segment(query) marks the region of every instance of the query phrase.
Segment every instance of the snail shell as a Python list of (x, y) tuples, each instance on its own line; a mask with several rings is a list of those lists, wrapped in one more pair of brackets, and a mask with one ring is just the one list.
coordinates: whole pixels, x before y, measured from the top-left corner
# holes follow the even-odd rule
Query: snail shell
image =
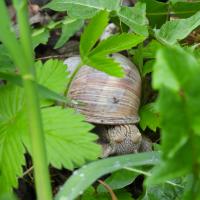
[[(123, 68), (125, 72), (125, 78), (117, 78), (109, 75), (105, 73), (88, 66), (83, 66), (78, 72), (74, 78), (69, 89), (68, 93), (68, 97), (76, 101), (80, 102), (80, 104), (73, 106), (81, 113), (86, 116), (86, 120), (91, 123), (116, 125), (119, 124), (133, 124), (139, 121), (138, 111), (140, 102), (141, 88), (141, 80), (140, 75), (135, 65), (128, 59), (124, 56), (120, 54), (113, 54), (112, 56)], [(79, 63), (80, 59), (79, 55), (71, 58)], [(66, 60), (65, 63), (68, 64), (70, 70), (73, 71), (74, 67), (69, 65), (71, 64)]]

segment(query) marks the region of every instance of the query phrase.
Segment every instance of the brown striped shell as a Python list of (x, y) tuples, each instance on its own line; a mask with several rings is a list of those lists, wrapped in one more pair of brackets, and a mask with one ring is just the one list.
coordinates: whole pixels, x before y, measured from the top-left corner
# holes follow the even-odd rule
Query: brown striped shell
[[(133, 63), (128, 59), (124, 56), (120, 54), (113, 54), (112, 56), (124, 69), (126, 74), (124, 78), (118, 78), (110, 76), (103, 72), (97, 70), (88, 66), (83, 66), (78, 72), (74, 78), (69, 89), (68, 95), (71, 99), (81, 102), (76, 107), (78, 111), (86, 116), (86, 121), (99, 124), (131, 124), (135, 123), (139, 121), (138, 110), (140, 102), (141, 86), (141, 80), (140, 75), (137, 69)], [(80, 57), (77, 56), (72, 58), (77, 64), (80, 60)], [(70, 66), (69, 62), (65, 61), (68, 65), (70, 70)], [(74, 70), (72, 65), (71, 70)]]

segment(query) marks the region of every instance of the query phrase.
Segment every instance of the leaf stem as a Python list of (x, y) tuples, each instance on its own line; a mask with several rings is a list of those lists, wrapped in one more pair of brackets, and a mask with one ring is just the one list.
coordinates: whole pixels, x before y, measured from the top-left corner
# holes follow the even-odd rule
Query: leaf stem
[(22, 49), (23, 54), (23, 58), (18, 59), (25, 59), (25, 65), (21, 66), (22, 72), (22, 76), (24, 87), (25, 93), (25, 97), (29, 124), (30, 134), (32, 146), (32, 152), (34, 168), (35, 182), (37, 194), (37, 200), (51, 200), (52, 198), (50, 179), (48, 171), (48, 166), (45, 145), (44, 134), (40, 109), (37, 87), (35, 80), (35, 74), (33, 54), (30, 29), (28, 21), (28, 9), (26, 0), (13, 0), (14, 5), (16, 9), (20, 33), (20, 42)]
[(66, 88), (65, 93), (64, 95), (67, 96), (69, 89), (74, 78), (82, 66), (84, 65), (83, 62), (80, 62), (77, 66), (76, 68), (72, 74), (69, 79), (69, 81)]
[[(135, 168), (125, 167), (122, 169), (124, 169), (135, 172), (139, 174), (142, 174), (146, 176), (152, 176), (152, 174), (148, 172), (146, 172), (142, 170), (137, 169)], [(184, 188), (184, 187), (171, 181), (166, 181), (167, 184), (178, 187), (183, 188)]]

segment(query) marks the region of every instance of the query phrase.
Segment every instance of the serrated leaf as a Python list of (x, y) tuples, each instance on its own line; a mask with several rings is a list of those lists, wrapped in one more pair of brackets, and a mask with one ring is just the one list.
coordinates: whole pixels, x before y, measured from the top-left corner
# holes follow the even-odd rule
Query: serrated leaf
[[(68, 81), (67, 74), (68, 76), (68, 72), (66, 70), (66, 65), (64, 65), (63, 61), (55, 60), (51, 59), (42, 64), (41, 61), (36, 62), (35, 67), (36, 65), (37, 82), (41, 85), (40, 88), (40, 93), (42, 92), (43, 95), (48, 95), (48, 91), (46, 89), (45, 91), (43, 86), (44, 86), (48, 89), (49, 89), (59, 94), (64, 94), (65, 89)], [(51, 101), (50, 99), (41, 99), (41, 105), (49, 105), (53, 103), (55, 101)], [(54, 96), (50, 95), (48, 96), (51, 97), (55, 97), (55, 94)], [(43, 92), (47, 91), (46, 92), (46, 93)]]
[(97, 47), (92, 50), (89, 55), (89, 57), (95, 55), (96, 57), (96, 55), (100, 56), (101, 55), (105, 55), (114, 53), (132, 48), (133, 47), (144, 41), (145, 38), (143, 36), (137, 35), (130, 33), (123, 33), (118, 35), (115, 35), (111, 36), (104, 40), (99, 43)]
[(90, 22), (89, 24), (84, 30), (83, 34), (81, 35), (80, 46), (80, 54), (83, 61), (84, 61), (84, 59), (89, 53), (92, 48), (96, 43), (103, 32), (108, 22), (108, 16), (109, 16), (108, 12), (104, 11), (100, 11)]
[(55, 46), (55, 48), (58, 48), (65, 44), (69, 39), (71, 37), (83, 26), (84, 22), (82, 19), (74, 19), (68, 18), (64, 20), (62, 24), (62, 33), (60, 37)]
[(39, 44), (46, 44), (48, 41), (50, 34), (49, 35), (49, 30), (45, 29), (47, 28), (41, 28), (43, 29), (35, 30), (33, 31), (32, 36), (32, 45), (34, 50)]
[[(97, 158), (101, 153), (101, 149), (99, 145), (95, 144), (97, 137), (96, 135), (88, 132), (94, 127), (90, 124), (84, 122), (84, 117), (77, 113), (72, 109), (64, 109), (60, 107), (57, 106), (53, 107), (42, 109), (42, 116), (45, 135), (46, 147), (48, 159), (49, 163), (53, 166), (59, 169), (63, 167), (71, 170), (76, 167), (80, 167), (82, 165), (88, 160), (93, 160)], [(28, 149), (31, 154), (30, 142), (28, 137), (24, 134), (23, 139), (24, 143)]]
[(145, 37), (149, 36), (148, 35), (148, 29), (147, 24), (148, 26), (148, 21), (146, 17), (146, 5), (145, 3), (137, 2), (135, 6), (133, 8), (129, 7), (121, 7), (120, 11), (117, 14), (122, 22), (129, 26), (132, 31), (136, 33)]
[(17, 115), (21, 109), (21, 104), (23, 100), (23, 94), (20, 88), (9, 86), (4, 86), (0, 88), (0, 193), (7, 192), (11, 191), (11, 186), (16, 188), (18, 185), (17, 177), (21, 176), (23, 171), (21, 166), (25, 164), (24, 152), (25, 154), (25, 149), (21, 141), (20, 134), (20, 130), (18, 126), (17, 119), (18, 119)]
[(148, 127), (155, 132), (157, 127), (160, 127), (160, 120), (159, 115), (155, 108), (155, 104), (154, 103), (150, 103), (148, 104), (147, 104), (141, 107), (140, 112), (139, 110), (140, 120), (140, 127), (144, 130)]
[[(86, 161), (95, 159), (100, 156), (101, 150), (100, 146), (94, 142), (98, 137), (94, 134), (88, 132), (93, 126), (85, 122), (82, 116), (71, 109), (63, 109), (60, 107), (51, 107), (49, 108), (43, 108), (42, 110), (47, 152), (49, 161), (54, 167), (60, 168), (63, 166), (69, 169), (79, 166), (86, 162)], [(8, 85), (0, 87), (0, 181), (0, 191), (9, 191), (13, 187), (17, 187), (17, 178), (22, 175), (22, 167), (25, 163), (24, 155), (25, 151), (24, 144), (30, 153), (31, 151), (30, 139), (28, 133), (29, 121), (27, 121), (24, 105), (24, 100), (23, 89)]]
[(75, 0), (77, 1), (69, 0), (54, 0), (45, 6), (45, 7), (58, 11), (68, 11), (69, 16), (71, 17), (84, 19), (85, 18), (90, 18), (94, 16), (99, 10), (103, 10), (105, 9), (109, 11), (116, 10), (118, 10), (120, 7), (120, 0), (102, 0), (98, 1), (90, 0)]
[(58, 193), (56, 194), (55, 199), (56, 200), (60, 200), (67, 197), (70, 200), (74, 199), (79, 196), (80, 192), (82, 195), (82, 192), (86, 189), (96, 180), (100, 177), (104, 175), (118, 170), (123, 168), (124, 167), (148, 165), (152, 165), (160, 163), (159, 162), (159, 153), (155, 152), (145, 152), (147, 153), (142, 153), (129, 155), (119, 156), (109, 158), (93, 162), (81, 168), (73, 173), (73, 174), (65, 183), (60, 189)]
[(192, 31), (200, 25), (200, 12), (197, 12), (197, 13), (190, 17), (186, 19), (177, 19), (167, 22), (162, 26), (160, 30), (156, 31), (156, 37), (160, 40), (168, 44), (172, 45), (176, 43), (178, 41), (183, 39), (189, 35)]
[(113, 59), (108, 57), (104, 57), (100, 55), (101, 56), (94, 56), (88, 57), (90, 58), (86, 61), (86, 65), (87, 64), (90, 66), (108, 74), (112, 76), (121, 77), (125, 76), (124, 75), (124, 71), (122, 67), (121, 67), (119, 63), (118, 63), (114, 60)]
[(42, 64), (41, 61), (36, 62), (35, 67), (36, 67), (37, 79), (38, 83), (58, 93), (64, 93), (67, 83), (68, 79), (67, 77), (68, 73), (66, 69), (66, 65), (63, 62), (63, 61), (55, 59), (51, 59)]
[[(65, 97), (64, 96), (57, 93), (40, 84), (36, 83), (37, 85), (38, 92), (41, 98), (55, 101), (62, 102), (67, 104), (70, 103), (70, 100)], [(0, 79), (1, 77), (3, 81), (4, 80), (9, 81), (9, 82), (18, 86), (23, 87), (22, 79), (20, 75), (18, 75), (10, 73), (4, 73), (0, 72)]]

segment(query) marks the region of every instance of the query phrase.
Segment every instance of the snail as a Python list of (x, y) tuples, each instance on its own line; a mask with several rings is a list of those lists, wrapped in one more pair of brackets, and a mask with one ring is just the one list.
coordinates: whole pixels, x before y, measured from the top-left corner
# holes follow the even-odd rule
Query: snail
[[(138, 110), (140, 105), (141, 85), (141, 77), (135, 65), (126, 57), (117, 53), (112, 55), (113, 59), (119, 63), (123, 68), (125, 72), (125, 78), (120, 78), (114, 77), (88, 66), (82, 66), (76, 75), (73, 79), (69, 88), (67, 96), (72, 100), (80, 102), (80, 104), (72, 106), (79, 112), (85, 116), (86, 121), (96, 125), (96, 131), (100, 138), (99, 142), (103, 148), (103, 153), (102, 157), (106, 157), (115, 154), (119, 155), (121, 154), (136, 153), (140, 151), (151, 150), (151, 144), (148, 139), (144, 138), (135, 124), (139, 122)], [(72, 73), (81, 60), (79, 56), (73, 56), (73, 57), (66, 59), (64, 63), (68, 65), (68, 70)]]

